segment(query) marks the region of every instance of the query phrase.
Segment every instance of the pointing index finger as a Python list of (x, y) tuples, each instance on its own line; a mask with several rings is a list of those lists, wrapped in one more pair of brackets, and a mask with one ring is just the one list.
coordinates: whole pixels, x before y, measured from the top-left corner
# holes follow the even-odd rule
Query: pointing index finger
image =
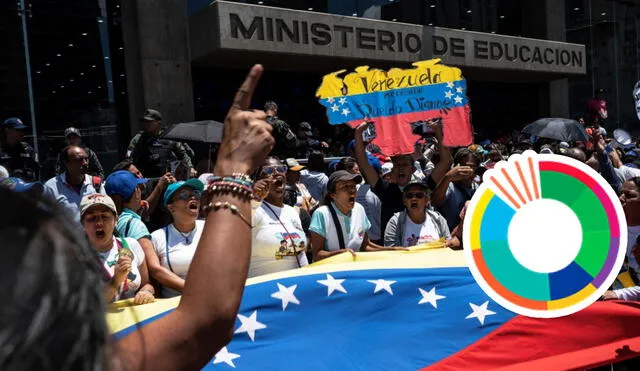
[(247, 76), (245, 80), (237, 92), (233, 100), (232, 109), (239, 110), (247, 110), (251, 103), (252, 96), (254, 92), (263, 71), (263, 65), (257, 64), (252, 67)]

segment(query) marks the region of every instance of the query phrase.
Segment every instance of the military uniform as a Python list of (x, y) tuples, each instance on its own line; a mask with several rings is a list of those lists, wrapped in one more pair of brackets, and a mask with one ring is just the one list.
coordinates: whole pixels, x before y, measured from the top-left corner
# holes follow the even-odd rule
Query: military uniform
[(146, 177), (154, 178), (155, 177), (160, 177), (171, 170), (171, 162), (175, 160), (180, 161), (183, 165), (189, 169), (193, 168), (191, 160), (183, 144), (179, 142), (161, 138), (145, 132), (142, 132), (135, 135), (128, 146), (127, 157), (132, 159), (135, 165), (142, 173)]
[(291, 130), (289, 126), (284, 120), (274, 119), (271, 122), (273, 126), (272, 134), (275, 140), (275, 145), (270, 155), (283, 159), (296, 156), (302, 153), (308, 153), (311, 148), (320, 146), (320, 142), (312, 139), (305, 139), (299, 140)]
[(37, 155), (32, 146), (25, 142), (20, 142), (16, 147), (9, 148), (0, 144), (0, 165), (6, 168), (11, 176), (19, 178), (27, 182), (31, 182), (39, 180), (39, 172), (40, 170)]

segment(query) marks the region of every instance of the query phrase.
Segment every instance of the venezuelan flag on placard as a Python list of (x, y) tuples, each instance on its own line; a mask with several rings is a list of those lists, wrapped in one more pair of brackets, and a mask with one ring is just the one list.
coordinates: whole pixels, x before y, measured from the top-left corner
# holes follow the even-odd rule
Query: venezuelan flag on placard
[[(361, 253), (354, 260), (350, 254), (342, 254), (305, 268), (253, 278), (248, 281), (236, 324), (234, 339), (207, 364), (206, 370), (429, 370), (547, 370), (583, 369), (635, 357), (640, 349), (640, 304), (629, 302), (599, 302), (574, 315), (553, 319), (536, 319), (519, 316), (504, 309), (490, 299), (475, 282), (465, 263), (464, 253), (443, 248), (425, 248), (407, 252)], [(115, 338), (120, 338), (168, 313), (178, 305), (179, 297), (141, 306), (128, 306), (128, 302), (119, 302), (107, 312), (107, 321)]]
[(438, 59), (412, 63), (415, 68), (405, 69), (393, 68), (387, 72), (376, 69), (370, 70), (368, 66), (359, 67), (343, 78), (339, 77), (345, 70), (332, 73), (325, 76), (316, 94), (321, 104), (326, 107), (329, 124), (347, 124), (354, 128), (366, 119), (374, 122), (377, 136), (373, 142), (379, 146), (384, 153), (391, 155), (413, 153), (415, 142), (421, 138), (413, 133), (411, 123), (438, 118), (442, 119), (444, 134), (444, 144), (451, 147), (467, 146), (473, 142), (469, 102), (466, 94), (467, 86), (459, 68), (444, 66)]

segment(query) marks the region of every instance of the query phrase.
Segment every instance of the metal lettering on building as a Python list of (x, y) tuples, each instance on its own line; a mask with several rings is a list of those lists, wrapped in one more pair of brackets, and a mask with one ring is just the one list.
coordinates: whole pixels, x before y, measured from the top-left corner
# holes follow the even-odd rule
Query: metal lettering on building
[[(438, 58), (451, 65), (480, 67), (496, 69), (571, 74), (586, 74), (585, 49), (583, 45), (448, 29), (325, 14), (218, 1), (212, 5), (218, 22), (219, 49), (256, 51), (302, 55), (386, 61), (411, 62), (423, 59)], [(209, 27), (214, 27), (213, 21)]]

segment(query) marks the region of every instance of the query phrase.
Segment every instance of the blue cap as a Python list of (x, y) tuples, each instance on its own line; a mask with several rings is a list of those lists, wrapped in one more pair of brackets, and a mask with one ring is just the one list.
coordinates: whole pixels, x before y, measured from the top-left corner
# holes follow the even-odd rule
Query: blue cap
[(193, 178), (186, 181), (179, 181), (169, 185), (166, 190), (164, 196), (164, 201), (165, 205), (168, 205), (171, 199), (172, 195), (182, 187), (190, 187), (201, 192), (204, 190), (204, 184), (198, 178)]
[(5, 128), (10, 128), (18, 130), (20, 130), (28, 128), (19, 118), (9, 118), (4, 121), (2, 126)]
[(632, 159), (634, 160), (639, 158), (640, 156), (636, 150), (632, 150), (627, 152), (626, 152), (623, 157), (623, 158)]
[(105, 190), (108, 195), (118, 195), (128, 200), (134, 192), (138, 185), (146, 183), (149, 180), (145, 178), (138, 178), (132, 173), (126, 170), (121, 170), (113, 173), (108, 176), (105, 181)]
[(6, 188), (14, 191), (20, 193), (27, 192), (35, 188), (36, 191), (43, 192), (44, 188), (43, 184), (39, 182), (35, 182), (29, 183), (25, 182), (19, 178), (14, 177), (10, 177), (0, 181), (0, 187)]

